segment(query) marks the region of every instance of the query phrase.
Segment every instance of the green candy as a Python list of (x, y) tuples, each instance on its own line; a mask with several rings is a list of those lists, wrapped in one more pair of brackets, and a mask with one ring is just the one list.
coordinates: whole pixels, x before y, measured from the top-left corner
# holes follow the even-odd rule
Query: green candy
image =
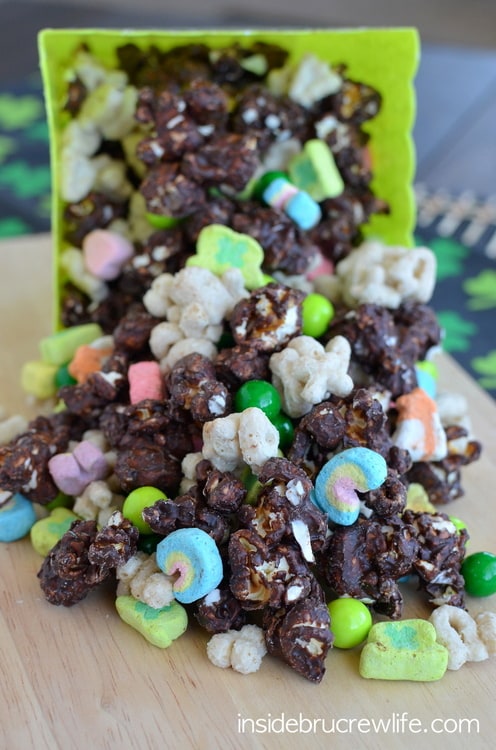
[(122, 513), (132, 524), (138, 528), (140, 534), (152, 534), (154, 533), (149, 524), (144, 521), (142, 517), (142, 513), (143, 509), (151, 506), (159, 499), (167, 499), (166, 494), (159, 489), (151, 486), (145, 486), (133, 490), (126, 498), (123, 504)]
[(147, 212), (146, 217), (149, 222), (154, 228), (159, 229), (167, 229), (176, 227), (180, 220), (176, 218), (168, 216)]
[(131, 596), (120, 596), (116, 598), (115, 605), (118, 613), (122, 620), (136, 630), (148, 641), (159, 648), (166, 648), (187, 630), (188, 618), (185, 608), (175, 600), (168, 606), (158, 609), (153, 608)]
[(271, 383), (261, 380), (252, 380), (244, 383), (237, 392), (235, 396), (234, 403), (236, 411), (241, 412), (250, 407), (257, 407), (264, 412), (271, 421), (279, 414), (281, 407), (281, 401), (279, 393)]
[(364, 603), (356, 599), (345, 597), (331, 601), (328, 605), (328, 609), (331, 619), (331, 630), (334, 636), (333, 646), (338, 648), (345, 649), (352, 648), (362, 642), (367, 636), (372, 626), (372, 618), (369, 610)]
[(271, 419), (272, 424), (275, 426), (279, 433), (279, 448), (283, 451), (290, 447), (293, 441), (294, 435), (294, 426), (292, 420), (284, 413), (280, 412)]
[(367, 641), (360, 655), (359, 672), (362, 677), (372, 679), (424, 681), (432, 681), (440, 679), (444, 674), (447, 668), (449, 654), (447, 649), (436, 641), (436, 630), (430, 621), (417, 619), (376, 623), (369, 631)]
[(292, 182), (301, 190), (305, 191), (318, 203), (328, 198), (336, 197), (344, 191), (344, 182), (335, 162), (332, 152), (326, 142), (320, 139), (309, 139), (305, 144), (301, 152), (292, 159), (289, 165), (289, 175)]
[(461, 573), (465, 581), (465, 590), (471, 595), (475, 597), (485, 597), (496, 593), (496, 555), (488, 552), (480, 551), (467, 556), (461, 566)]
[(254, 198), (261, 201), (263, 194), (265, 190), (275, 179), (279, 178), (288, 179), (288, 174), (282, 171), (277, 171), (275, 170), (266, 172), (261, 176), (253, 187), (252, 196)]
[(317, 293), (309, 293), (303, 301), (302, 306), (302, 334), (318, 338), (324, 334), (327, 330), (328, 326), (334, 315), (334, 308), (331, 302), (325, 297)]
[(77, 383), (77, 380), (71, 376), (68, 369), (69, 365), (66, 364), (59, 367), (55, 375), (55, 384), (58, 389), (67, 386), (73, 385)]
[(153, 554), (156, 550), (158, 543), (163, 540), (163, 536), (158, 534), (153, 533), (151, 534), (141, 534), (138, 540), (138, 549), (143, 552), (149, 555)]
[(30, 535), (31, 543), (36, 552), (45, 558), (50, 551), (68, 530), (73, 522), (79, 519), (77, 515), (67, 508), (61, 507), (56, 507), (48, 516), (35, 522), (30, 531)]

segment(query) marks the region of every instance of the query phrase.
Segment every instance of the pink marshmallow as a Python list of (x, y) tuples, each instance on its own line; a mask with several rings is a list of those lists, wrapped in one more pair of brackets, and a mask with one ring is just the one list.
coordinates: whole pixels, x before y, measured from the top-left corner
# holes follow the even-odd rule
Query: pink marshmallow
[(108, 474), (108, 465), (105, 456), (99, 448), (89, 441), (85, 440), (77, 445), (73, 452), (75, 458), (81, 469), (91, 477), (91, 481), (102, 479)]
[(126, 262), (134, 256), (134, 248), (131, 242), (123, 236), (109, 230), (99, 229), (92, 231), (85, 236), (82, 247), (85, 265), (88, 271), (98, 278), (107, 281), (117, 278)]
[(108, 465), (104, 455), (96, 446), (88, 441), (83, 441), (76, 446), (73, 453), (68, 452), (54, 455), (48, 462), (48, 468), (54, 482), (59, 489), (66, 494), (72, 496), (80, 495), (91, 481), (104, 478), (108, 473)]
[(163, 384), (162, 377), (158, 363), (154, 361), (145, 361), (132, 364), (128, 370), (128, 375), (131, 404), (135, 404), (145, 399), (159, 400), (163, 399)]

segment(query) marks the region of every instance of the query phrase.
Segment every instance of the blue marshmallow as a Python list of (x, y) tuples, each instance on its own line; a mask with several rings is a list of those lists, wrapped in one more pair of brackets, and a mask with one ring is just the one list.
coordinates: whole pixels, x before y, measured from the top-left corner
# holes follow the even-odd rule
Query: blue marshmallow
[(0, 542), (11, 542), (16, 541), (26, 536), (37, 519), (33, 504), (21, 494), (17, 493), (10, 500), (0, 507)]
[(177, 577), (173, 585), (174, 596), (179, 602), (187, 604), (198, 600), (217, 587), (223, 578), (223, 566), (221, 557), (215, 541), (205, 532), (197, 528), (176, 529), (157, 545), (156, 552), (156, 559), (158, 567), (167, 575)]

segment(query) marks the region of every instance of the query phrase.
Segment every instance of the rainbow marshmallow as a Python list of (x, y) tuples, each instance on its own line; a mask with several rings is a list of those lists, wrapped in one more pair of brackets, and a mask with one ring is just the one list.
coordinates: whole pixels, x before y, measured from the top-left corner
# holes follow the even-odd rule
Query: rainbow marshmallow
[(312, 501), (332, 522), (346, 526), (353, 524), (358, 517), (360, 510), (360, 500), (355, 491), (364, 492), (378, 488), (385, 480), (387, 475), (387, 465), (385, 459), (378, 453), (370, 449), (362, 447), (355, 447), (343, 451), (332, 458), (323, 466), (315, 481), (315, 488), (311, 495)]
[(157, 545), (156, 552), (157, 565), (168, 576), (177, 576), (173, 586), (174, 595), (178, 602), (187, 604), (198, 600), (217, 587), (223, 578), (223, 569), (222, 560), (215, 541), (205, 532), (197, 528), (185, 528), (176, 530), (170, 534)]

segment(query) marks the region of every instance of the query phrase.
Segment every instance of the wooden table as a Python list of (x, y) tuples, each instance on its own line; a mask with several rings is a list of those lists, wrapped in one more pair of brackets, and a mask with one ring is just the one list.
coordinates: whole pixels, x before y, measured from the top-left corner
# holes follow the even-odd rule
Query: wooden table
[[(104, 588), (71, 609), (53, 607), (43, 599), (36, 576), (41, 561), (26, 540), (1, 546), (2, 594), (0, 616), (0, 662), (1, 666), (0, 747), (8, 750), (35, 747), (39, 750), (93, 748), (151, 749), (160, 748), (299, 748), (303, 746), (343, 748), (416, 748), (423, 733), (425, 748), (493, 748), (496, 734), (496, 659), (467, 665), (434, 683), (367, 681), (357, 675), (359, 650), (330, 652), (327, 662), (327, 673), (320, 687), (309, 683), (269, 656), (258, 673), (246, 676), (212, 666), (205, 655), (206, 634), (193, 624), (185, 635), (164, 652), (153, 647), (120, 620), (114, 609), (112, 589)], [(0, 374), (0, 402), (11, 411), (29, 412), (17, 381), (20, 364), (37, 356), (37, 340), (50, 331), (50, 243), (47, 235), (8, 241), (0, 244), (0, 348), (2, 359)], [(485, 445), (484, 457), (465, 472), (466, 496), (449, 507), (449, 512), (466, 520), (471, 532), (470, 550), (495, 550), (496, 408), (491, 399), (476, 387), (449, 358), (442, 358), (442, 388), (464, 393), (469, 400), (474, 432)], [(428, 616), (429, 610), (421, 596), (406, 586), (406, 616)], [(471, 614), (484, 610), (496, 611), (496, 595), (488, 599), (467, 601)], [(389, 730), (376, 732), (370, 722), (381, 720), (389, 723)], [(466, 722), (458, 732), (459, 719), (473, 719), (470, 734)], [(256, 719), (259, 723), (257, 734), (250, 731)], [(272, 731), (261, 731), (273, 720)], [(281, 733), (282, 718), (289, 722)]]

